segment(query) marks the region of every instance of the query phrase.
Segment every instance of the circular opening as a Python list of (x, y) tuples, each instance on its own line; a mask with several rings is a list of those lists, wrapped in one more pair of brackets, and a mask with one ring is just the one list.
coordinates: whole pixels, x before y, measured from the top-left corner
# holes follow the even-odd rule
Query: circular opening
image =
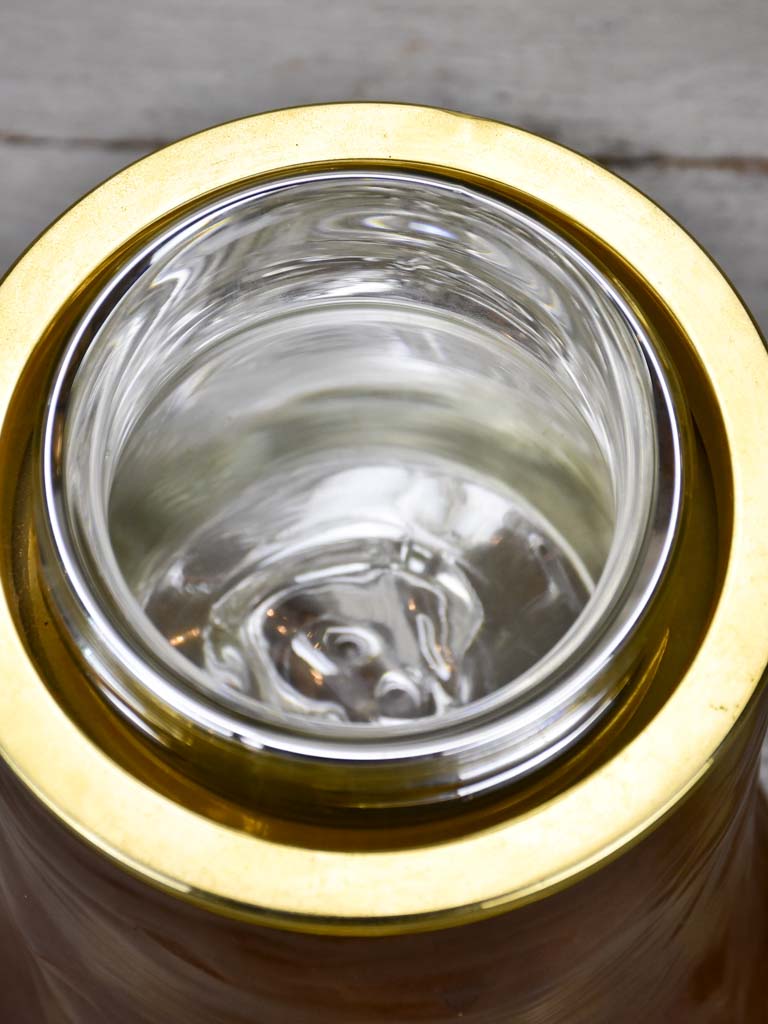
[(678, 432), (669, 389), (648, 337), (612, 283), (564, 240), (527, 212), (456, 183), (407, 173), (350, 172), (316, 174), (262, 184), (211, 204), (153, 241), (98, 297), (72, 339), (51, 392), (43, 452), (43, 481), (54, 595), (106, 693), (141, 724), (185, 720), (238, 744), (376, 761), (488, 746), (495, 776), (539, 764), (582, 734), (616, 697), (618, 680), (609, 670), (654, 593), (674, 539), (681, 483)]

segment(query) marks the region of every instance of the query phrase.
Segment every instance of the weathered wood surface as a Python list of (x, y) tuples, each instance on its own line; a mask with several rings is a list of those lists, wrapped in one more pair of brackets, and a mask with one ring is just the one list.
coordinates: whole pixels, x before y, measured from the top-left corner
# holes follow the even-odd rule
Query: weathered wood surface
[(667, 208), (714, 254), (768, 331), (768, 3), (764, 0), (655, 0), (609, 3), (604, 0), (476, 0), (292, 0), (100, 0), (0, 0), (0, 270), (58, 213), (104, 177), (163, 142), (220, 121), (263, 109), (330, 99), (387, 99), (430, 103), (496, 117), (530, 127), (608, 163)]

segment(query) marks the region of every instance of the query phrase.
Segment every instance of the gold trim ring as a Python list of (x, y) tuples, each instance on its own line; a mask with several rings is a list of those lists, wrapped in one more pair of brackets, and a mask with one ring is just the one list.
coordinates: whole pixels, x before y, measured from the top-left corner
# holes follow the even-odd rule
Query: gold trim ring
[[(288, 928), (353, 933), (416, 930), (488, 916), (561, 887), (623, 850), (658, 823), (704, 776), (757, 691), (765, 667), (768, 612), (768, 494), (764, 450), (768, 429), (768, 357), (750, 317), (721, 272), (683, 230), (644, 196), (614, 175), (558, 145), (506, 125), (434, 109), (386, 104), (340, 104), (278, 111), (227, 124), (179, 142), (125, 169), (74, 206), (31, 247), (0, 286), (0, 395), (4, 589), (0, 606), (0, 747), (8, 764), (54, 814), (94, 846), (138, 876), (212, 908)], [(428, 170), (509, 196), (541, 211), (579, 238), (599, 241), (602, 257), (630, 273), (634, 286), (674, 327), (678, 359), (695, 368), (702, 392), (708, 393), (717, 429), (696, 418), (710, 461), (725, 482), (717, 489), (722, 555), (718, 594), (695, 655), (662, 707), (595, 769), (547, 801), (461, 835), (384, 850), (336, 850), (277, 838), (196, 812), (133, 775), (83, 731), (51, 689), (28, 643), (15, 566), (26, 557), (27, 535), (18, 527), (16, 485), (29, 438), (29, 424), (19, 410), (19, 383), (45, 364), (53, 329), (112, 261), (201, 198), (258, 178), (317, 168), (363, 166)]]

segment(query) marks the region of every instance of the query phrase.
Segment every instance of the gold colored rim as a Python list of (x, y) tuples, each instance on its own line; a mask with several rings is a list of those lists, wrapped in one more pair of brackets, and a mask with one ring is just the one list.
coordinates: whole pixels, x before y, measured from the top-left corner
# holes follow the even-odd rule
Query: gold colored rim
[(424, 847), (386, 852), (344, 852), (298, 848), (230, 829), (182, 807), (138, 781), (83, 735), (51, 695), (25, 648), (4, 591), (0, 597), (0, 750), (13, 769), (56, 815), (103, 852), (147, 880), (221, 910), (282, 926), (343, 933), (381, 933), (461, 923), (525, 902), (584, 873), (647, 831), (700, 779), (757, 688), (765, 666), (768, 629), (768, 486), (762, 445), (768, 436), (768, 357), (747, 312), (721, 273), (690, 237), (651, 202), (621, 180), (568, 150), (512, 127), (436, 109), (384, 104), (342, 104), (281, 110), (221, 126), (175, 144), (131, 166), (94, 191), (56, 222), (17, 264), (0, 288), (0, 418), (5, 419), (15, 387), (40, 338), (101, 265), (149, 226), (204, 195), (252, 178), (319, 164), (415, 165), (513, 190), (553, 210), (618, 253), (672, 311), (708, 377), (722, 417), (732, 471), (732, 532), (728, 566), (716, 607), (697, 656), (662, 711), (619, 754), (580, 783), (535, 810), (486, 831)]

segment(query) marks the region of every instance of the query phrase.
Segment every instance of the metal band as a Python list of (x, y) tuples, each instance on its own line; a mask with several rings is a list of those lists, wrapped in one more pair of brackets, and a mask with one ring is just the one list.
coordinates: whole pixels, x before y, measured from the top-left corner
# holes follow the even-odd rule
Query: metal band
[(486, 916), (564, 885), (613, 856), (651, 828), (703, 777), (758, 687), (765, 663), (768, 610), (768, 496), (762, 444), (768, 433), (768, 359), (749, 316), (716, 266), (676, 224), (627, 184), (567, 150), (511, 127), (435, 110), (400, 106), (356, 104), (286, 110), (226, 125), (179, 143), (129, 168), (91, 194), (55, 224), (21, 260), (0, 289), (0, 413), (5, 421), (0, 456), (3, 491), (3, 536), (11, 537), (15, 481), (31, 426), (13, 392), (19, 381), (44, 374), (57, 326), (85, 287), (119, 251), (198, 198), (255, 177), (332, 164), (418, 167), (484, 186), (546, 210), (573, 233), (595, 239), (675, 323), (677, 352), (698, 381), (690, 387), (711, 393), (712, 429), (699, 417), (720, 497), (720, 555), (725, 568), (714, 611), (696, 657), (664, 706), (620, 751), (580, 782), (526, 813), (457, 839), (366, 853), (311, 848), (223, 826), (148, 787), (87, 739), (50, 691), (25, 645), (14, 592), (12, 559), (24, 561), (27, 538), (19, 529), (3, 551), (4, 598), (0, 613), (0, 746), (9, 764), (55, 814), (98, 848), (140, 876), (213, 907), (288, 927), (341, 932), (378, 932), (425, 928)]

